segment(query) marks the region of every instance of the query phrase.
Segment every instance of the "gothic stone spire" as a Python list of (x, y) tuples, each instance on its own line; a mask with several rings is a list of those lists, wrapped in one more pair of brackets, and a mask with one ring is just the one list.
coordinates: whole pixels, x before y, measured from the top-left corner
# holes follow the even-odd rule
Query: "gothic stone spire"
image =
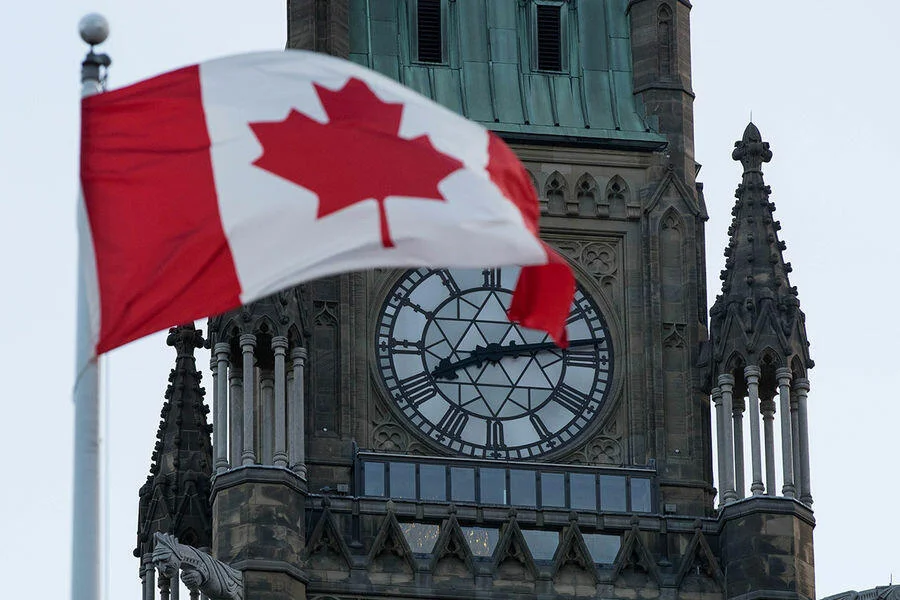
[[(773, 219), (774, 203), (769, 200), (771, 190), (763, 181), (762, 164), (771, 161), (772, 152), (755, 125), (750, 122), (741, 140), (735, 143), (734, 160), (740, 161), (744, 169), (742, 180), (735, 193), (737, 200), (732, 211), (733, 220), (729, 230), (730, 241), (725, 251), (725, 269), (721, 272), (722, 290), (710, 311), (710, 335), (712, 346), (712, 377), (725, 373), (735, 373), (740, 381), (744, 365), (757, 365), (764, 368), (763, 379), (777, 367), (791, 368), (796, 376), (805, 377), (807, 369), (814, 365), (809, 356), (803, 313), (800, 309), (797, 290), (789, 281), (791, 265), (784, 260), (785, 243), (777, 238), (781, 224)], [(761, 387), (769, 387), (764, 380)]]
[(212, 454), (210, 435), (212, 427), (207, 422), (208, 407), (203, 402), (205, 391), (200, 385), (201, 375), (196, 368), (194, 350), (204, 345), (201, 333), (191, 324), (170, 329), (166, 344), (175, 347), (177, 354), (175, 366), (170, 373), (149, 476), (139, 492), (138, 538), (135, 555), (140, 557), (152, 551), (154, 532), (174, 534), (181, 542), (198, 548), (211, 546), (211, 507), (209, 503)]

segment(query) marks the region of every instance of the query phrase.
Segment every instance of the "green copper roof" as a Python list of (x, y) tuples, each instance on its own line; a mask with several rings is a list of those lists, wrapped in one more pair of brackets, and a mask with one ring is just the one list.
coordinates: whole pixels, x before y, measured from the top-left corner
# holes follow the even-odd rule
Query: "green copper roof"
[(536, 70), (535, 0), (442, 0), (443, 62), (438, 64), (417, 61), (416, 0), (350, 0), (350, 30), (351, 59), (395, 79), (492, 130), (517, 138), (549, 135), (577, 142), (600, 142), (654, 146), (665, 143), (665, 137), (653, 131), (633, 93), (629, 26), (625, 0), (589, 0), (576, 3), (542, 2), (560, 5), (563, 67), (558, 73)]

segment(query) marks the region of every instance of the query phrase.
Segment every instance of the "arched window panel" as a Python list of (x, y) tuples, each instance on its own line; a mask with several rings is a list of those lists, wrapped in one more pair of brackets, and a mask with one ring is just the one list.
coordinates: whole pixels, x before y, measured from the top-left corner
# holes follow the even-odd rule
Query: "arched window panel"
[(548, 214), (553, 215), (562, 215), (566, 214), (566, 200), (567, 194), (565, 178), (556, 170), (548, 178), (545, 183), (543, 196), (546, 200)]
[(338, 308), (334, 303), (317, 302), (317, 311), (313, 320), (312, 341), (312, 350), (309, 362), (310, 368), (307, 381), (309, 402), (309, 410), (315, 435), (324, 436), (337, 436), (339, 432), (339, 411), (340, 375), (341, 371), (339, 345), (340, 341), (339, 323), (336, 314)]
[(672, 74), (673, 70), (674, 43), (673, 36), (674, 35), (673, 26), (674, 22), (672, 9), (666, 4), (662, 4), (659, 9), (657, 14), (658, 18), (657, 35), (658, 57), (658, 67), (660, 76), (668, 76)]
[(615, 175), (608, 183), (604, 194), (601, 206), (606, 215), (615, 218), (625, 218), (627, 213), (626, 207), (629, 203), (630, 197), (630, 191), (628, 186), (624, 179), (619, 175)]
[(803, 378), (807, 377), (807, 371), (803, 362), (800, 356), (794, 355), (790, 362), (790, 366), (792, 373), (792, 379)]
[(576, 185), (576, 193), (578, 209), (578, 214), (585, 217), (591, 217), (598, 216), (599, 212), (598, 208), (599, 193), (596, 182), (590, 174), (584, 173)]

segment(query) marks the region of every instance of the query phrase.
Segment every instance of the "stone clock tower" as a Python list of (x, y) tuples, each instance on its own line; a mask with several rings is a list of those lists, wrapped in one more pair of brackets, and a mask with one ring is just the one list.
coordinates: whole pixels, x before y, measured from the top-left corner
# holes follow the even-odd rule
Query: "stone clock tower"
[[(710, 344), (707, 326), (704, 237), (706, 209), (694, 159), (689, 19), (687, 0), (288, 0), (288, 47), (336, 54), (387, 75), (498, 133), (522, 159), (541, 197), (541, 236), (569, 260), (579, 285), (567, 325), (571, 346), (561, 351), (542, 334), (507, 323), (505, 315), (518, 268), (377, 270), (321, 279), (210, 320), (207, 345), (212, 350), (214, 438), (210, 528), (212, 555), (242, 573), (245, 599), (315, 598), (320, 600), (378, 598), (813, 598), (813, 585), (794, 576), (803, 567), (811, 574), (811, 501), (761, 495), (760, 487), (746, 503), (735, 481), (743, 440), (720, 432), (719, 461), (730, 494), (717, 510), (713, 475), (710, 397), (719, 407), (726, 387), (736, 429), (745, 407), (761, 400), (741, 371), (736, 385), (719, 343)], [(798, 378), (805, 375), (805, 353), (791, 363), (774, 350), (762, 367), (765, 374), (793, 364)], [(754, 540), (757, 535), (784, 551), (761, 566), (745, 556), (764, 556)], [(805, 349), (805, 330), (798, 328), (786, 350)], [(148, 565), (148, 526), (143, 528), (144, 565)], [(790, 419), (785, 446), (792, 457)], [(719, 409), (719, 427), (732, 423)]]

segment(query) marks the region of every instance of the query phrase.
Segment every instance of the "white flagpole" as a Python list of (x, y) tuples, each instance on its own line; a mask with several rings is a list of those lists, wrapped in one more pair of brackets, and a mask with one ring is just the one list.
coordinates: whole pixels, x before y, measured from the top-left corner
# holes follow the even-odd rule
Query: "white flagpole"
[[(101, 600), (101, 570), (103, 563), (100, 544), (101, 535), (100, 424), (99, 379), (98, 359), (94, 354), (90, 323), (90, 308), (88, 302), (88, 278), (94, 273), (93, 255), (84, 248), (87, 223), (83, 200), (79, 193), (78, 212), (79, 244), (76, 340), (76, 372), (73, 396), (75, 405), (74, 432), (74, 465), (72, 547), (72, 600)], [(106, 39), (109, 32), (108, 22), (101, 15), (89, 14), (79, 21), (79, 31), (82, 39), (92, 47), (82, 64), (82, 98), (102, 91), (101, 70), (111, 63), (106, 55), (94, 53), (93, 47)]]

